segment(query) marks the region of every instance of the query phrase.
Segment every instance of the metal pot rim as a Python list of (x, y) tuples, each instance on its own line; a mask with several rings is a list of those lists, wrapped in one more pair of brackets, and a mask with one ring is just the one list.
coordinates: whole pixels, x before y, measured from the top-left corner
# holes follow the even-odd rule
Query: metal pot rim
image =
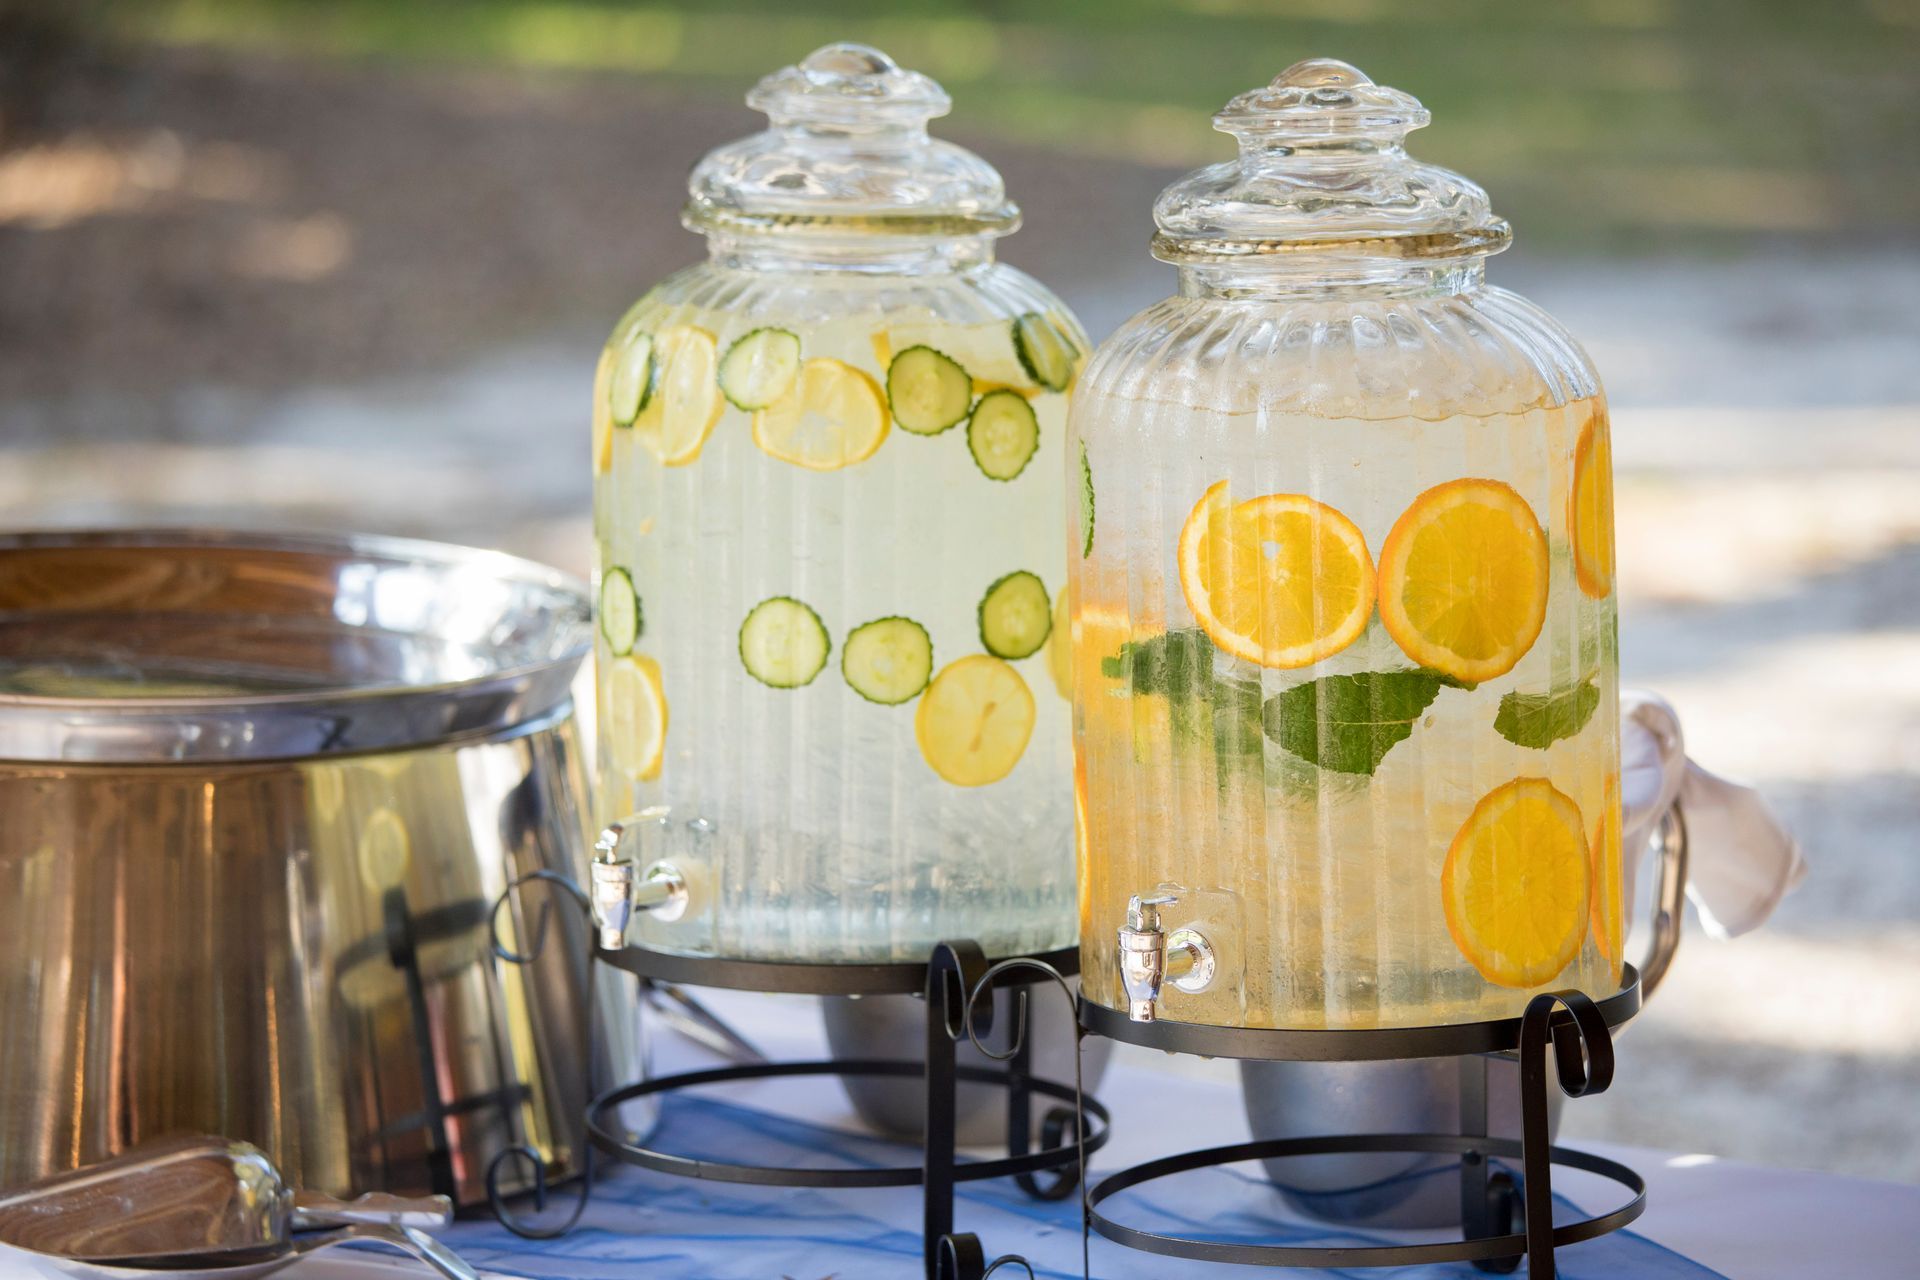
[[(0, 532), (0, 573), (12, 557), (34, 552), (160, 552), (217, 554), (234, 563), (250, 551), (275, 560), (310, 560), (315, 570), (357, 565), (419, 575), (450, 589), (463, 574), (503, 585), (506, 602), (489, 631), (514, 618), (531, 630), (533, 643), (491, 669), (465, 677), (356, 683), (348, 676), (303, 688), (254, 693), (92, 697), (0, 692), (0, 762), (150, 764), (215, 761), (259, 761), (409, 748), (512, 731), (545, 718), (568, 701), (572, 677), (592, 647), (592, 616), (587, 588), (579, 579), (537, 562), (500, 552), (433, 541), (389, 536), (180, 527), (136, 528)], [(444, 641), (456, 637), (360, 624), (362, 633)], [(31, 610), (0, 605), (0, 621), (30, 622)], [(357, 629), (335, 616), (338, 631)]]

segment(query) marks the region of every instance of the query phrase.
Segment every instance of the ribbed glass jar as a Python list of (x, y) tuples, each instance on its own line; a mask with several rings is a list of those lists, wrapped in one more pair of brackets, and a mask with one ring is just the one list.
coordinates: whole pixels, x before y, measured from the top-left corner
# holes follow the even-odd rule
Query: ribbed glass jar
[[(595, 529), (602, 600), (600, 806), (607, 820), (656, 807), (645, 857), (669, 857), (690, 879), (691, 909), (672, 922), (640, 916), (634, 936), (646, 945), (685, 953), (822, 962), (920, 959), (941, 937), (973, 938), (1000, 954), (1069, 946), (1075, 935), (1065, 638), (1050, 635), (1066, 572), (1060, 536), (1067, 385), (1088, 339), (1060, 301), (1030, 277), (993, 259), (993, 239), (1018, 225), (992, 171), (976, 158), (926, 138), (925, 117), (945, 107), (937, 87), (868, 50), (837, 45), (767, 80), (751, 99), (774, 116), (774, 130), (717, 152), (696, 171), (688, 224), (709, 235), (709, 258), (655, 286), (618, 324), (607, 346), (596, 396)], [(621, 369), (644, 347), (652, 364), (641, 409)]]
[[(1082, 850), (1083, 972), (1089, 998), (1126, 1008), (1115, 938), (1133, 896), (1164, 895), (1163, 929), (1197, 928), (1217, 953), (1218, 975), (1204, 991), (1161, 990), (1158, 1015), (1180, 1021), (1275, 1027), (1422, 1025), (1513, 1015), (1537, 988), (1614, 989), (1621, 952), (1616, 644), (1608, 423), (1597, 375), (1573, 339), (1537, 306), (1483, 282), (1484, 256), (1506, 240), (1483, 203), (1452, 228), (1423, 225), (1396, 200), (1401, 229), (1370, 228), (1350, 206), (1336, 236), (1234, 239), (1211, 226), (1206, 244), (1182, 233), (1195, 204), (1174, 187), (1162, 200), (1156, 253), (1180, 265), (1181, 293), (1141, 312), (1098, 347), (1077, 387), (1067, 440), (1082, 497), (1069, 568)], [(1316, 157), (1247, 157), (1285, 171), (1264, 193), (1305, 210), (1316, 185), (1349, 192), (1365, 184), (1338, 170), (1339, 111), (1360, 114), (1375, 87), (1341, 67)], [(1357, 170), (1406, 160), (1372, 141), (1350, 161)], [(1282, 75), (1324, 86), (1327, 63)]]

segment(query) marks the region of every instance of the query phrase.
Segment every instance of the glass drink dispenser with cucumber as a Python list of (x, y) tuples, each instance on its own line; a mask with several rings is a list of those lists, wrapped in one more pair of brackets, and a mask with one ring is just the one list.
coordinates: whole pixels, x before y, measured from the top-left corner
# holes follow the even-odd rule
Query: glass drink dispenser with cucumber
[(603, 820), (640, 822), (639, 857), (669, 862), (672, 883), (637, 898), (665, 906), (633, 918), (634, 940), (654, 949), (692, 955), (817, 962), (922, 960), (939, 938), (973, 938), (994, 955), (1071, 946), (1077, 928), (1062, 538), (1066, 400), (1088, 340), (1061, 301), (1026, 274), (994, 260), (994, 241), (1019, 225), (998, 173), (974, 154), (929, 136), (927, 122), (950, 106), (940, 86), (867, 47), (841, 43), (763, 79), (746, 100), (770, 118), (767, 130), (713, 151), (693, 169), (683, 222), (707, 237), (708, 259), (659, 283), (619, 321), (603, 351), (594, 390), (593, 453), (598, 595), (599, 803)]

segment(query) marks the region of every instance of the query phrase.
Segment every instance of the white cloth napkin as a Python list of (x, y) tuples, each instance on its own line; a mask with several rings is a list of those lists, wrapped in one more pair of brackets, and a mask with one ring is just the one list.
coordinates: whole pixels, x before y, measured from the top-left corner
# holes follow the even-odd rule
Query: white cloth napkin
[(1686, 757), (1679, 718), (1669, 702), (1648, 691), (1621, 691), (1622, 738), (1623, 870), (1630, 902), (1638, 866), (1661, 819), (1676, 800), (1681, 804), (1688, 834), (1688, 895), (1708, 936), (1720, 939), (1738, 936), (1762, 924), (1806, 874), (1806, 864), (1797, 842), (1757, 791), (1714, 774)]

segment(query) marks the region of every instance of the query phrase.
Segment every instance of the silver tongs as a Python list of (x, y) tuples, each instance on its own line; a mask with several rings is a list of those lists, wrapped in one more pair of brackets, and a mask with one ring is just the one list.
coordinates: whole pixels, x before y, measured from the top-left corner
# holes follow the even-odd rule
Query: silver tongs
[(374, 1192), (350, 1201), (288, 1187), (267, 1155), (250, 1144), (203, 1136), (181, 1136), (142, 1144), (115, 1158), (0, 1196), (0, 1243), (59, 1261), (59, 1270), (71, 1274), (121, 1275), (146, 1271), (191, 1272), (232, 1278), (268, 1274), (314, 1250), (355, 1239), (386, 1243), (418, 1257), (449, 1280), (476, 1280), (473, 1270), (425, 1231), (451, 1222), (452, 1204), (445, 1196), (407, 1198)]

